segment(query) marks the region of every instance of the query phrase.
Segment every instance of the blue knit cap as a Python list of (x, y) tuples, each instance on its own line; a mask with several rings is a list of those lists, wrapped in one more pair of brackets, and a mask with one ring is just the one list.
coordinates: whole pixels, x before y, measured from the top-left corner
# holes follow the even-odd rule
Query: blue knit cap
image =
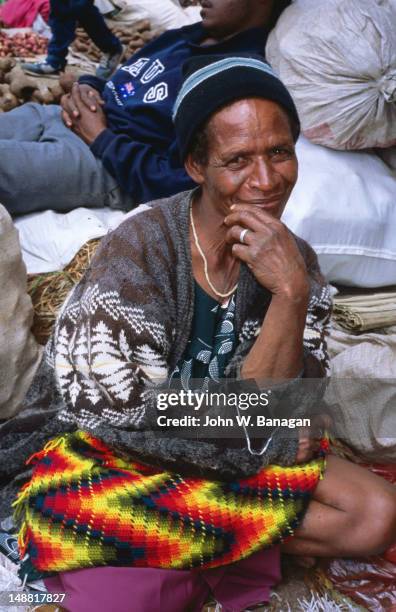
[(187, 156), (194, 134), (215, 112), (224, 106), (240, 99), (255, 97), (271, 100), (281, 105), (292, 119), (294, 137), (297, 139), (300, 128), (300, 124), (296, 108), (288, 91), (269, 65), (259, 56), (246, 55), (232, 56), (207, 55), (192, 58), (185, 63), (183, 67), (184, 80), (178, 94), (173, 111), (173, 118), (179, 150), (183, 160)]

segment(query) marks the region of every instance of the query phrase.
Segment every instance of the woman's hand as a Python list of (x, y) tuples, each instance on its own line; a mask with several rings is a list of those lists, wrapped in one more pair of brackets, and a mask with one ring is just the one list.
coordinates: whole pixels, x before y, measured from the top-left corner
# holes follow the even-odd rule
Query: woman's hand
[(320, 444), (326, 430), (330, 428), (331, 423), (330, 418), (326, 415), (318, 415), (311, 420), (311, 427), (300, 428), (299, 433), (299, 445), (297, 454), (295, 460), (297, 464), (305, 463), (313, 459), (313, 458), (318, 452), (320, 448)]
[[(307, 299), (309, 292), (309, 280), (305, 264), (292, 235), (283, 223), (258, 206), (252, 205), (239, 204), (233, 206), (229, 215), (225, 218), (224, 222), (229, 228), (226, 237), (227, 242), (232, 245), (232, 252), (237, 258), (246, 263), (259, 283), (274, 295), (290, 297), (294, 300)], [(240, 241), (241, 233), (244, 229), (248, 230), (244, 235), (242, 244)]]
[(103, 102), (98, 92), (88, 86), (74, 83), (71, 94), (63, 97), (61, 102), (62, 110), (62, 118), (66, 126), (73, 130), (86, 144), (90, 145), (107, 126), (106, 118), (102, 109)]

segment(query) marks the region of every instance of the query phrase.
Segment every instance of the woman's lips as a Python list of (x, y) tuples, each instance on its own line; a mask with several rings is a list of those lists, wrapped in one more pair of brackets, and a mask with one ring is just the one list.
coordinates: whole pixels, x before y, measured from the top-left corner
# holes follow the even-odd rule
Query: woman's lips
[(239, 202), (239, 204), (249, 205), (262, 210), (274, 216), (277, 216), (282, 206), (282, 198), (276, 200), (266, 201), (253, 201)]
[(265, 209), (270, 209), (279, 207), (279, 206), (281, 202), (281, 198), (279, 198), (275, 200), (263, 201), (253, 201), (247, 202), (245, 203), (251, 205), (256, 206)]

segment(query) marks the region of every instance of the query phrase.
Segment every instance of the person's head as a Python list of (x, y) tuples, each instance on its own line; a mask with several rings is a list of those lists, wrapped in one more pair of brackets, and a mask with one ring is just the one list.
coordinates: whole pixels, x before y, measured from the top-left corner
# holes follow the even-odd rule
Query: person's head
[(291, 0), (200, 0), (202, 24), (205, 30), (212, 36), (216, 38), (225, 38), (250, 28), (265, 26), (272, 28), (280, 14), (291, 2)]
[(260, 206), (273, 216), (280, 218), (297, 178), (297, 162), (295, 154), (295, 143), (299, 134), (299, 119), (293, 102), (286, 88), (261, 58), (213, 56), (190, 61), (186, 68), (187, 74), (175, 104), (174, 118), (177, 137), (186, 170), (195, 182), (201, 186), (202, 192), (222, 214), (226, 214), (232, 204), (242, 203)]

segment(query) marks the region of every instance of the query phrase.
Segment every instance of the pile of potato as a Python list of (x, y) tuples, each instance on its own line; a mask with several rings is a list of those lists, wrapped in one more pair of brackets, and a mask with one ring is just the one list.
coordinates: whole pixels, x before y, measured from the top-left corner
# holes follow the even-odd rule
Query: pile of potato
[(17, 33), (11, 36), (0, 30), (0, 58), (9, 57), (21, 57), (26, 58), (38, 55), (45, 54), (47, 51), (48, 39), (33, 32), (23, 33)]
[[(47, 85), (40, 79), (26, 75), (21, 68), (10, 55), (26, 57), (46, 52), (47, 40), (35, 34), (22, 34), (10, 37), (0, 32), (0, 112), (6, 112), (27, 102), (37, 102), (43, 104), (58, 104), (63, 95), (70, 92), (73, 82), (77, 80), (77, 74), (70, 72), (62, 73), (59, 79)], [(151, 31), (149, 20), (142, 20), (127, 26), (116, 25), (110, 27), (114, 33), (120, 40), (126, 49), (124, 62), (139, 49), (159, 35), (160, 32)], [(88, 37), (84, 30), (78, 27), (76, 39), (72, 47), (77, 51), (88, 56), (91, 60), (98, 62), (101, 56), (101, 52)], [(15, 40), (16, 36), (25, 41), (25, 47), (15, 46)], [(2, 48), (1, 42), (6, 37), (6, 47)], [(33, 43), (33, 37), (38, 43)]]
[[(146, 20), (141, 20), (128, 26), (122, 25), (111, 25), (110, 28), (123, 44), (126, 50), (123, 60), (126, 61), (138, 50), (142, 48), (145, 44), (158, 36), (161, 32), (151, 31), (150, 21)], [(88, 56), (93, 62), (99, 62), (101, 57), (102, 53), (94, 43), (90, 39), (88, 35), (82, 28), (77, 28), (76, 35), (76, 39), (72, 45), (73, 50)]]
[(0, 58), (0, 113), (9, 111), (27, 102), (37, 102), (43, 104), (50, 104), (59, 103), (62, 96), (70, 91), (72, 84), (77, 78), (76, 74), (72, 73), (64, 73), (59, 80), (48, 86), (38, 79), (27, 76), (12, 58)]

